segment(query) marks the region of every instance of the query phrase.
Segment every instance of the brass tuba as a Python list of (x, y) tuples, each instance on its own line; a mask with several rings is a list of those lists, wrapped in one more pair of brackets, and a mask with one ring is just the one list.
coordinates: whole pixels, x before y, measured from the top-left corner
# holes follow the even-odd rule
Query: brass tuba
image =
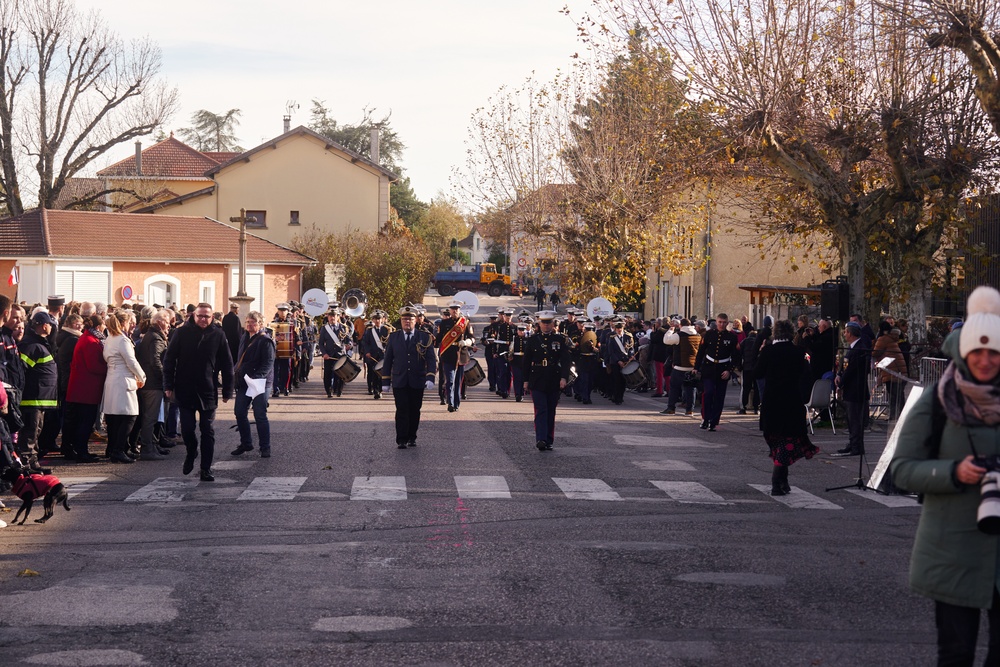
[(353, 288), (344, 293), (342, 302), (345, 314), (353, 318), (362, 317), (367, 306), (367, 295), (361, 289)]

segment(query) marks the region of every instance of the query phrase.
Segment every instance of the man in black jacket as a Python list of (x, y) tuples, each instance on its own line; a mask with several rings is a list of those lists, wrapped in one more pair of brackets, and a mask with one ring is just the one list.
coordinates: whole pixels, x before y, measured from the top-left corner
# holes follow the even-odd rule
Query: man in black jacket
[(213, 311), (210, 304), (200, 303), (195, 309), (192, 318), (174, 332), (169, 342), (164, 363), (163, 387), (166, 398), (179, 405), (182, 435), (187, 451), (182, 471), (186, 475), (192, 471), (199, 454), (199, 442), (195, 431), (197, 415), (201, 436), (201, 456), (200, 477), (202, 481), (215, 481), (210, 468), (214, 459), (214, 420), (218, 402), (217, 380), (220, 372), (224, 403), (233, 396), (234, 384), (233, 364), (225, 335), (221, 327), (212, 326)]
[(703, 404), (704, 416), (701, 428), (714, 432), (718, 424), (724, 407), (726, 394), (731, 375), (740, 362), (738, 340), (735, 334), (727, 329), (729, 320), (727, 314), (719, 313), (716, 318), (716, 326), (706, 332), (699, 348), (695, 366), (702, 378), (704, 386)]
[(163, 355), (167, 347), (167, 335), (172, 317), (169, 311), (159, 310), (152, 317), (147, 330), (136, 348), (136, 359), (146, 375), (146, 381), (136, 393), (140, 404), (140, 419), (139, 444), (140, 457), (144, 460), (161, 460), (169, 450), (165, 449), (161, 451), (154, 439), (154, 432), (164, 395), (163, 386)]
[(234, 361), (238, 358), (238, 353), (242, 332), (242, 328), (239, 316), (239, 304), (231, 303), (229, 312), (222, 318), (222, 328), (225, 333), (230, 350), (231, 356)]
[(259, 380), (273, 379), (275, 344), (265, 331), (263, 314), (253, 310), (246, 316), (245, 329), (239, 347), (235, 370), (236, 395), (234, 412), (240, 437), (240, 445), (230, 453), (236, 457), (253, 450), (252, 437), (248, 415), (252, 405), (259, 444), (261, 458), (269, 458), (271, 454), (269, 421), (267, 416), (268, 394), (266, 383), (259, 394), (252, 397), (247, 396), (248, 384), (244, 376)]
[(385, 388), (391, 388), (395, 403), (395, 427), (397, 448), (415, 447), (424, 391), (433, 388), (436, 371), (436, 362), (433, 337), (425, 331), (415, 329), (417, 310), (411, 306), (406, 306), (399, 310), (400, 329), (390, 334), (386, 343), (382, 375)]

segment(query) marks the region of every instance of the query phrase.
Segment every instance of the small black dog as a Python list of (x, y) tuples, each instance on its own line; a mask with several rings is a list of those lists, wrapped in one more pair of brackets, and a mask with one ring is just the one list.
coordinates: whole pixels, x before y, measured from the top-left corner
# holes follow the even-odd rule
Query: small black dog
[(36, 523), (44, 523), (53, 516), (55, 504), (62, 503), (65, 509), (69, 512), (68, 497), (68, 492), (59, 479), (51, 474), (38, 475), (25, 468), (10, 467), (3, 471), (2, 478), (12, 484), (11, 493), (21, 499), (22, 505), (15, 515), (12, 524), (16, 524), (23, 510), (24, 516), (19, 525), (23, 525), (27, 519), (33, 505), (34, 500), (44, 496), (43, 502), (44, 512), (43, 517), (35, 520)]

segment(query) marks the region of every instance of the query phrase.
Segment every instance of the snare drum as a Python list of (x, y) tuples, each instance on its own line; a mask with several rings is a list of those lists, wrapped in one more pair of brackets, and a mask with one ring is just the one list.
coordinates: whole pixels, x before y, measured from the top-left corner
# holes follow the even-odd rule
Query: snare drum
[(272, 322), (271, 327), (274, 333), (274, 338), (276, 349), (276, 357), (279, 359), (291, 359), (294, 355), (293, 343), (294, 339), (294, 333), (291, 323), (277, 322)]
[(351, 381), (357, 377), (361, 370), (361, 366), (352, 359), (346, 355), (341, 357), (334, 363), (334, 373), (346, 383)]
[(622, 374), (627, 387), (634, 390), (642, 386), (646, 382), (647, 377), (639, 362), (634, 360), (626, 364), (622, 369)]
[(465, 366), (464, 375), (464, 381), (466, 386), (475, 386), (482, 382), (485, 376), (477, 359), (471, 358)]
[(374, 372), (381, 378), (384, 379), (382, 375), (382, 371), (384, 364), (384, 359), (378, 361), (373, 368)]
[(568, 388), (572, 386), (578, 379), (578, 375), (577, 370), (575, 364), (570, 366), (566, 387)]

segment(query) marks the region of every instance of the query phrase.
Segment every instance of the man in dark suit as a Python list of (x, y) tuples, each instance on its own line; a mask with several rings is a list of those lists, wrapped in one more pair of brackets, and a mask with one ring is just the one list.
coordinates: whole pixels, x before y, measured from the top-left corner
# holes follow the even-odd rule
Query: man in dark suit
[(415, 328), (417, 310), (411, 306), (406, 306), (399, 310), (400, 329), (391, 333), (385, 346), (382, 374), (384, 387), (391, 386), (396, 408), (395, 414), (396, 444), (399, 449), (415, 447), (424, 391), (433, 388), (436, 371), (436, 359), (434, 351), (434, 340), (430, 334)]
[(239, 303), (230, 303), (230, 310), (222, 319), (222, 327), (227, 339), (230, 350), (231, 356), (235, 363), (238, 358), (239, 349), (242, 333), (242, 327), (239, 316)]
[(234, 394), (234, 370), (227, 339), (221, 327), (212, 326), (212, 306), (206, 303), (199, 303), (189, 320), (175, 331), (169, 340), (163, 366), (163, 385), (165, 397), (179, 405), (182, 435), (187, 452), (182, 471), (185, 476), (192, 471), (199, 454), (199, 444), (196, 432), (196, 414), (201, 437), (200, 480), (209, 482), (214, 481), (211, 466), (213, 462), (215, 441), (214, 420), (218, 404), (218, 387), (222, 386), (223, 402), (228, 402)]
[(844, 357), (844, 364), (834, 383), (841, 389), (847, 412), (849, 439), (848, 446), (837, 451), (833, 456), (854, 456), (864, 454), (863, 434), (868, 412), (869, 400), (868, 377), (870, 362), (870, 348), (866, 346), (861, 325), (850, 321), (845, 327), (844, 338), (849, 347)]

